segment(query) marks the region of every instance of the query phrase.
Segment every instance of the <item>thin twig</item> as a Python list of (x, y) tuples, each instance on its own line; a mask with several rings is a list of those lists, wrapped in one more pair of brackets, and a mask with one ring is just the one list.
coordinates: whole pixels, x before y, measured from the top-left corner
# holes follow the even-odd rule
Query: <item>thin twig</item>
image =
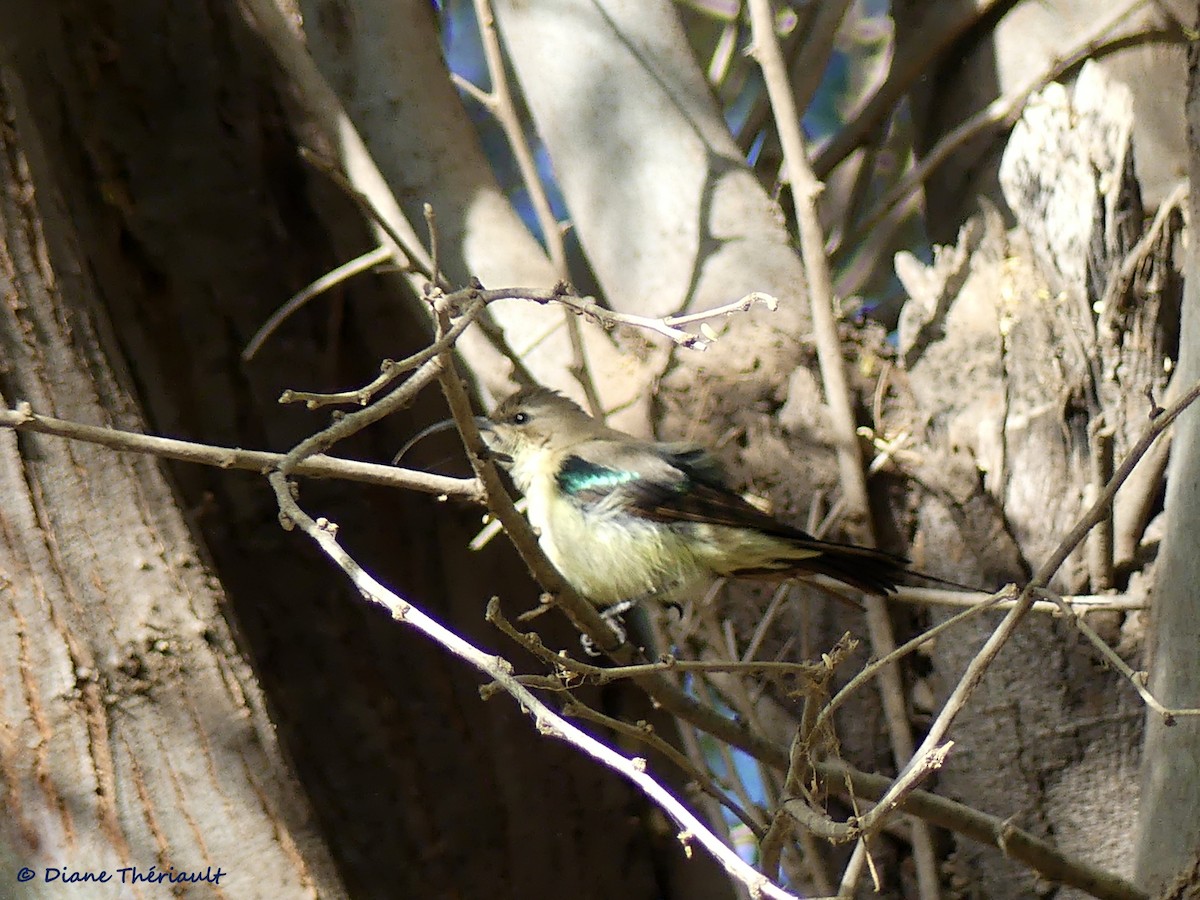
[(796, 900), (794, 895), (778, 887), (744, 862), (676, 798), (645, 771), (644, 760), (626, 758), (556, 714), (512, 676), (510, 665), (502, 659), (486, 653), (430, 618), (422, 611), (387, 589), (368, 574), (341, 547), (335, 538), (336, 527), (324, 520), (314, 521), (295, 503), (286, 474), (276, 471), (269, 476), (282, 515), (289, 522), (300, 527), (347, 575), (365, 597), (389, 610), (396, 620), (415, 628), (501, 685), (533, 719), (539, 733), (563, 740), (630, 781), (680, 826), (679, 839), (686, 845), (694, 841), (704, 847), (730, 875), (753, 893), (783, 900)]
[(916, 189), (959, 148), (990, 129), (1010, 129), (1018, 120), (1026, 102), (1033, 93), (1066, 73), (1086, 59), (1095, 56), (1105, 43), (1104, 36), (1123, 21), (1149, 2), (1149, 0), (1132, 0), (1112, 15), (1102, 19), (1080, 39), (1076, 46), (1057, 58), (1049, 67), (1019, 89), (997, 98), (942, 137), (872, 208), (870, 212), (847, 233), (840, 244), (829, 249), (830, 255), (838, 255), (844, 247), (857, 245), (860, 235), (869, 233), (881, 222), (889, 217), (896, 206), (907, 201)]
[[(518, 297), (540, 303), (557, 303), (608, 328), (623, 325), (644, 329), (663, 335), (679, 345), (690, 349), (704, 350), (714, 338), (685, 331), (680, 326), (694, 324), (747, 311), (755, 305), (761, 304), (774, 312), (778, 307), (778, 300), (772, 296), (761, 292), (753, 292), (735, 301), (703, 312), (686, 315), (655, 318), (613, 311), (601, 306), (594, 298), (576, 295), (562, 284), (549, 291), (505, 291), (505, 297)], [(496, 291), (480, 291), (480, 296), (490, 303)]]
[[(966, 607), (984, 606), (996, 609), (1007, 609), (1016, 603), (1015, 597), (996, 601), (995, 595), (972, 591), (937, 589), (902, 586), (895, 593), (889, 596), (889, 601), (933, 606)], [(1148, 608), (1148, 597), (1142, 593), (1113, 593), (1103, 594), (1067, 595), (1062, 598), (1076, 613), (1107, 611), (1138, 611)], [(1049, 600), (1037, 600), (1030, 611), (1058, 615), (1061, 610), (1057, 604)]]
[[(522, 181), (530, 195), (530, 202), (547, 248), (549, 258), (560, 278), (568, 278), (567, 258), (560, 225), (555, 217), (514, 102), (508, 79), (490, 0), (474, 0), (474, 8), (491, 88), (490, 92), (484, 92), (473, 86), (472, 96), (488, 110), (500, 125), (515, 159)], [(456, 84), (463, 85), (463, 79), (456, 79)]]
[(655, 662), (608, 667), (598, 666), (576, 660), (547, 648), (536, 632), (521, 632), (502, 614), (498, 601), (494, 599), (486, 606), (485, 619), (529, 652), (560, 670), (560, 680), (572, 675), (571, 683), (603, 685), (618, 681), (640, 678), (645, 675), (672, 671), (697, 672), (790, 675), (808, 679), (813, 679), (821, 668), (819, 664), (763, 661), (682, 660), (668, 654)]
[(374, 423), (410, 405), (419, 391), (433, 382), (441, 373), (442, 357), (436, 356), (425, 362), (402, 384), (364, 409), (345, 414), (324, 429), (310, 436), (291, 449), (280, 463), (278, 469), (286, 475), (296, 470), (297, 466), (306, 459), (328, 449), (339, 441), (347, 438)]
[(837, 894), (837, 898), (853, 897), (866, 859), (866, 847), (864, 839), (860, 839), (857, 843), (845, 868), (839, 886)]
[(460, 294), (464, 297), (473, 297), (461, 309), (461, 313), (447, 333), (423, 349), (399, 361), (386, 360), (380, 365), (381, 374), (366, 385), (351, 391), (324, 393), (299, 391), (288, 389), (283, 391), (278, 401), (282, 404), (302, 402), (311, 410), (327, 405), (352, 404), (365, 407), (375, 395), (403, 373), (419, 367), (454, 345), (460, 335), (485, 312), (487, 299), (472, 295), (472, 289), (466, 289)]
[[(1088, 539), (1087, 555), (1091, 589), (1097, 591), (1108, 591), (1114, 586), (1114, 510), (1110, 505), (1104, 518), (1093, 530)], [(1091, 421), (1088, 430), (1091, 445), (1090, 464), (1091, 483), (1087, 487), (1088, 494), (1100, 490), (1111, 476), (1113, 467), (1114, 433), (1101, 414)]]
[(701, 312), (681, 315), (671, 315), (662, 320), (664, 324), (670, 327), (676, 327), (698, 323), (704, 321), (748, 311), (757, 304), (765, 305), (772, 312), (777, 310), (779, 302), (777, 298), (762, 292), (752, 292), (739, 300)]
[(443, 289), (448, 283), (440, 271), (439, 245), (438, 234), (436, 226), (436, 214), (431, 203), (425, 202), (422, 208), (427, 230), (428, 244), (432, 276), (431, 283), (425, 286), (425, 296), (429, 297), (433, 289)]
[(391, 248), (381, 245), (331, 270), (312, 282), (294, 295), (269, 317), (244, 348), (241, 355), (242, 361), (249, 361), (255, 356), (264, 343), (284, 321), (305, 305), (310, 300), (324, 292), (358, 274), (369, 271), (375, 267), (394, 258)]
[[(990, 608), (992, 604), (985, 603), (973, 606), (930, 628), (893, 650), (885, 656), (872, 661), (853, 677), (830, 701), (821, 711), (811, 729), (816, 732), (823, 728), (837, 709), (848, 699), (849, 695), (871, 679), (876, 673), (911, 653), (943, 632)], [(1006, 590), (992, 596), (993, 603), (998, 603), (1010, 590)]]
[(1079, 615), (1066, 603), (1065, 599), (1044, 588), (1038, 592), (1040, 596), (1046, 597), (1057, 605), (1062, 612), (1083, 635), (1096, 647), (1107, 663), (1117, 670), (1134, 688), (1147, 706), (1160, 715), (1166, 724), (1173, 725), (1176, 717), (1187, 717), (1200, 716), (1200, 708), (1167, 708), (1148, 689), (1146, 685), (1148, 677), (1146, 672), (1135, 672), (1117, 653), (1087, 622), (1085, 618)]
[(380, 375), (369, 384), (351, 391), (320, 393), (286, 390), (280, 397), (280, 403), (303, 402), (311, 408), (326, 405), (348, 403), (363, 406), (380, 390), (402, 373), (418, 367), (453, 346), (465, 329), (482, 317), (488, 304), (504, 299), (521, 299), (540, 304), (561, 304), (570, 310), (587, 316), (607, 328), (623, 325), (648, 329), (667, 336), (680, 345), (699, 350), (705, 349), (711, 339), (680, 329), (678, 323), (689, 324), (746, 310), (759, 302), (773, 310), (778, 307), (775, 298), (756, 292), (727, 305), (694, 315), (656, 319), (613, 312), (599, 306), (594, 299), (573, 294), (565, 283), (549, 289), (522, 288), (484, 289), (473, 285), (445, 295), (446, 307), (457, 312), (452, 326), (429, 346), (405, 359), (384, 364)]
[(678, 326), (729, 315), (747, 310), (756, 303), (761, 303), (773, 311), (778, 308), (778, 299), (760, 292), (753, 292), (738, 300), (703, 312), (680, 316), (670, 316), (663, 318), (652, 318), (630, 313), (621, 313), (601, 307), (593, 298), (560, 297), (554, 298), (576, 312), (607, 327), (615, 325), (627, 325), (645, 329), (667, 337), (677, 344), (690, 349), (704, 350), (714, 338), (685, 331)]
[(735, 801), (715, 783), (709, 774), (696, 765), (685, 755), (657, 734), (651, 724), (644, 722), (631, 724), (602, 713), (572, 697), (562, 710), (562, 716), (580, 718), (634, 739), (659, 753), (676, 765), (685, 775), (693, 781), (698, 789), (727, 809), (757, 837), (762, 834), (763, 828), (750, 811), (755, 808), (745, 797), (744, 806)]
[(739, 23), (736, 17), (726, 21), (714, 46), (713, 53), (706, 70), (706, 76), (710, 84), (715, 88), (720, 88), (728, 75), (736, 53), (739, 30)]
[(759, 619), (751, 638), (741, 656), (743, 662), (749, 662), (753, 660), (779, 612), (792, 592), (792, 583), (784, 582), (773, 593), (772, 598), (767, 608)]
[[(842, 489), (856, 518), (862, 523), (872, 546), (875, 542), (868, 493), (848, 381), (846, 377), (834, 311), (833, 285), (825, 252), (825, 241), (816, 202), (822, 188), (811, 170), (797, 109), (774, 28), (770, 0), (748, 0), (756, 60), (761, 66), (782, 146), (795, 206), (798, 233), (807, 280), (820, 369), (833, 428)], [(914, 744), (898, 667), (883, 671), (880, 681), (881, 698), (897, 766), (911, 755)], [(869, 637), (875, 654), (883, 656), (896, 648), (889, 615), (883, 598), (867, 597), (866, 602)], [(935, 894), (938, 876), (931, 834), (919, 823), (914, 826), (913, 847), (923, 896)]]
[[(45, 434), (106, 446), (114, 450), (131, 452), (226, 469), (235, 469), (262, 473), (278, 467), (285, 458), (283, 454), (217, 446), (159, 437), (63, 420), (34, 413), (28, 404), (20, 404), (14, 409), (0, 409), (0, 427)], [(374, 464), (315, 454), (294, 468), (295, 474), (310, 477), (337, 479), (419, 491), (436, 495), (460, 497), (473, 502), (482, 502), (482, 487), (476, 479), (453, 478), (385, 465)]]
[(858, 839), (880, 829), (895, 810), (901, 807), (906, 799), (917, 791), (917, 786), (943, 765), (946, 757), (954, 742), (948, 741), (920, 755), (915, 764), (911, 764), (902, 778), (898, 778), (870, 811), (860, 816), (853, 816), (845, 823), (836, 822), (823, 811), (816, 808), (805, 798), (796, 798), (785, 801), (781, 806), (782, 810), (796, 819), (803, 827), (832, 842), (844, 842)]

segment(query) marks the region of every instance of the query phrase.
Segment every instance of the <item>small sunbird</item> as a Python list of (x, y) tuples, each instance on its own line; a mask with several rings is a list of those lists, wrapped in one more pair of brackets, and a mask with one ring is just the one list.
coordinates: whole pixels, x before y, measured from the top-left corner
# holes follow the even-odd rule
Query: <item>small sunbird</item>
[(865, 547), (819, 540), (757, 509), (729, 487), (719, 463), (704, 449), (692, 445), (644, 441), (609, 427), (560, 394), (541, 387), (523, 389), (500, 403), (489, 416), (477, 419), (486, 446), (528, 501), (528, 518), (538, 532), (542, 549), (565, 579), (580, 595), (598, 606), (612, 609), (653, 596), (666, 602), (722, 577), (782, 580), (807, 574), (823, 574), (867, 593), (885, 595), (894, 591), (908, 564), (905, 558)]

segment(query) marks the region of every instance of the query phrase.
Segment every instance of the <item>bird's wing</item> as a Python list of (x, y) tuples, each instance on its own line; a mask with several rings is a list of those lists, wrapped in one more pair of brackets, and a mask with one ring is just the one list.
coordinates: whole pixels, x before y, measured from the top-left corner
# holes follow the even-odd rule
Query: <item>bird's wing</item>
[(559, 488), (583, 505), (604, 503), (641, 517), (660, 522), (693, 522), (753, 529), (793, 540), (811, 540), (810, 536), (763, 513), (726, 486), (720, 465), (703, 449), (682, 445), (631, 444), (627, 442), (603, 441), (579, 446), (563, 462), (558, 475)]
[(885, 595), (894, 591), (907, 566), (906, 558), (860, 546), (823, 541), (767, 515), (727, 487), (720, 465), (702, 449), (678, 445), (636, 444), (620, 441), (596, 441), (577, 446), (563, 461), (557, 479), (562, 491), (584, 506), (598, 504), (652, 521), (669, 524), (688, 522), (750, 529), (784, 540), (795, 552), (780, 552), (778, 559), (728, 572), (735, 577), (769, 577), (803, 571), (822, 573), (873, 594)]

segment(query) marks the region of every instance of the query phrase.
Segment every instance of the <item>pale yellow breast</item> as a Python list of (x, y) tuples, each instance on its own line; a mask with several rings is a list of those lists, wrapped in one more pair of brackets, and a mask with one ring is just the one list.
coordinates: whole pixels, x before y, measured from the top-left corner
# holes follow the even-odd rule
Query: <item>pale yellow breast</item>
[(684, 586), (704, 580), (708, 574), (698, 562), (687, 541), (670, 530), (634, 520), (618, 513), (585, 512), (566, 498), (555, 495), (535, 497), (530, 495), (530, 519), (540, 531), (540, 542), (547, 555), (573, 587), (594, 603), (605, 606), (626, 600), (639, 600), (651, 595), (664, 595)]

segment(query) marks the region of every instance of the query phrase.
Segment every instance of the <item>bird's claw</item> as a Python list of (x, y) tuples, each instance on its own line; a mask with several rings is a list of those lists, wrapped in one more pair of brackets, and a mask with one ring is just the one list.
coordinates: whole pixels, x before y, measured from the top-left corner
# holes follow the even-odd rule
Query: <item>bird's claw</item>
[[(613, 632), (616, 639), (614, 649), (621, 646), (627, 641), (628, 634), (623, 622), (622, 615), (634, 606), (634, 602), (627, 600), (608, 607), (601, 612), (601, 617)], [(583, 634), (580, 638), (581, 647), (589, 657), (596, 657), (602, 654), (596, 643), (589, 635)]]

